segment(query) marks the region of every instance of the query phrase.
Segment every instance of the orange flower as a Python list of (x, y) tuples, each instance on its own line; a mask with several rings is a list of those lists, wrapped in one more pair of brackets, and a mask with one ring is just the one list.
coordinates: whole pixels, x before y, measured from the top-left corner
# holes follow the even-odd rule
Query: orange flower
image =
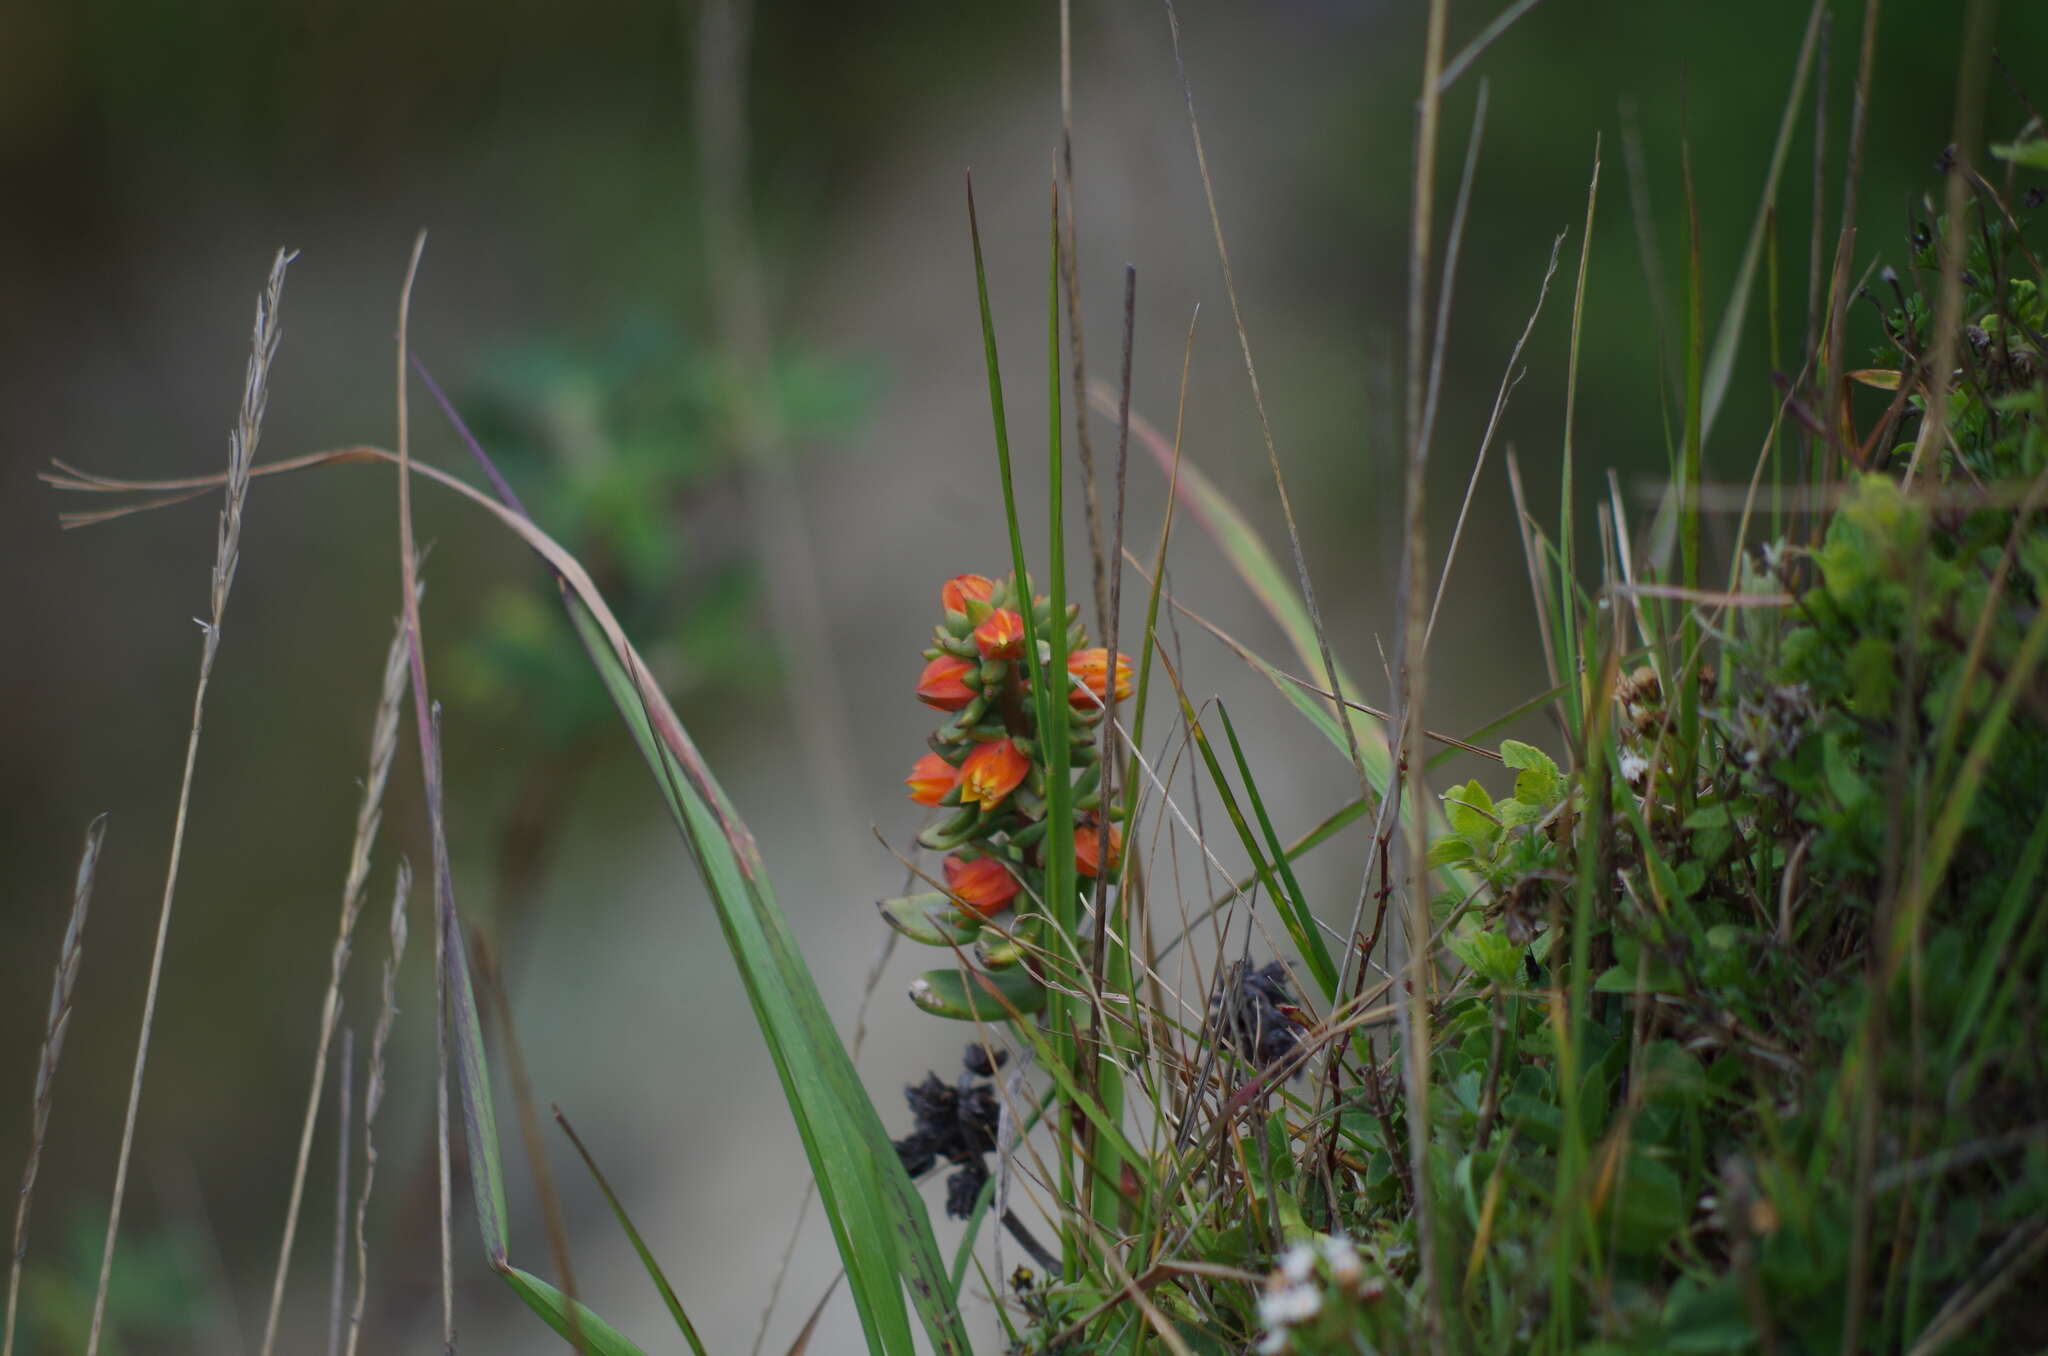
[(948, 891), (960, 908), (985, 918), (990, 917), (1007, 907), (1020, 889), (1020, 882), (998, 859), (987, 857), (966, 860), (950, 855), (942, 864)]
[(918, 804), (937, 807), (958, 782), (959, 774), (957, 769), (937, 753), (927, 753), (917, 760), (905, 782), (909, 789), (909, 797)]
[(1023, 654), (1024, 631), (1022, 619), (1015, 610), (1004, 608), (993, 612), (974, 629), (973, 637), (982, 654), (989, 658), (1015, 658)]
[[(1131, 661), (1128, 655), (1116, 654), (1114, 669), (1114, 698), (1109, 695), (1110, 665), (1108, 649), (1098, 647), (1075, 651), (1068, 659), (1068, 672), (1085, 686), (1086, 692), (1070, 686), (1069, 699), (1073, 706), (1084, 709), (1092, 708), (1097, 700), (1105, 704), (1128, 698), (1132, 693)], [(1088, 693), (1095, 695), (1092, 702)]]
[[(1089, 820), (1075, 828), (1074, 841), (1077, 871), (1082, 877), (1096, 877), (1101, 869), (1101, 838), (1099, 821)], [(1121, 831), (1112, 823), (1109, 832), (1109, 869), (1114, 870), (1117, 866), (1121, 850)]]
[(978, 694), (964, 684), (963, 678), (978, 667), (970, 661), (950, 655), (942, 655), (926, 664), (916, 687), (916, 696), (926, 704), (942, 711), (956, 711), (968, 705)]
[(963, 574), (947, 581), (942, 587), (941, 596), (942, 606), (945, 611), (955, 613), (966, 613), (969, 600), (986, 602), (992, 595), (995, 585), (988, 578), (974, 574)]
[(967, 755), (960, 768), (960, 789), (962, 804), (978, 804), (988, 811), (994, 809), (1022, 782), (1030, 767), (1030, 761), (1009, 737), (979, 744)]

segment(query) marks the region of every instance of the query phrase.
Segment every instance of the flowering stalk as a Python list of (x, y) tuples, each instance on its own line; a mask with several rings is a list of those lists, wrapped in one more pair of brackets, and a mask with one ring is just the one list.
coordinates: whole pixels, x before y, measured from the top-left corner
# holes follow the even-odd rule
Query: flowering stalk
[[(1071, 809), (1072, 870), (1065, 877), (1075, 883), (1100, 875), (1105, 848), (1112, 870), (1120, 850), (1122, 805), (1101, 805), (1098, 727), (1110, 707), (1131, 694), (1131, 660), (1088, 645), (1078, 606), (1066, 608), (1059, 639), (1065, 662), (1054, 669), (1054, 618), (1049, 601), (1005, 581), (967, 573), (948, 580), (940, 589), (941, 616), (914, 690), (919, 700), (951, 717), (933, 733), (904, 780), (911, 800), (940, 812), (918, 837), (919, 845), (943, 853), (944, 892), (882, 902), (884, 917), (914, 939), (946, 945), (1014, 908), (1020, 916), (997, 936), (981, 934), (977, 960), (990, 970), (1012, 967), (1032, 949), (1027, 943), (1053, 905), (1046, 895), (1055, 765), (1066, 765)], [(1039, 721), (1065, 697), (1064, 759), (1053, 759)], [(1060, 692), (1040, 693), (1031, 686), (1032, 670), (1061, 676)], [(1027, 663), (1027, 634), (1037, 639), (1038, 665)], [(944, 919), (931, 915), (932, 901), (940, 901)]]

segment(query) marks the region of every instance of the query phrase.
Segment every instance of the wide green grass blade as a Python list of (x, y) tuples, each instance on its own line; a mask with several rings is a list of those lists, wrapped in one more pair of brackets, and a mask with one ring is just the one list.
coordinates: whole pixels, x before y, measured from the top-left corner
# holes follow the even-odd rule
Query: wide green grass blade
[(499, 1272), (522, 1301), (566, 1340), (580, 1340), (585, 1351), (592, 1356), (644, 1356), (642, 1349), (587, 1307), (579, 1303), (575, 1304), (576, 1330), (573, 1336), (568, 1319), (570, 1302), (552, 1285), (516, 1267), (504, 1265)]
[(556, 1119), (578, 1153), (661, 1296), (673, 1320), (696, 1356), (705, 1356), (705, 1348), (673, 1288), (592, 1156), (566, 1118), (557, 1110)]
[(903, 1169), (830, 1018), (773, 893), (752, 838), (635, 654), (621, 655), (579, 592), (564, 594), (579, 633), (663, 791), (715, 904), (728, 945), (771, 1055), (816, 1179), (871, 1351), (910, 1353), (914, 1344), (901, 1294), (907, 1284), (936, 1351), (965, 1354), (969, 1346), (930, 1229), (928, 1213)]
[(460, 924), (450, 912), (439, 923), (445, 930), (450, 1014), (466, 1143), (479, 1228), (489, 1260), (494, 1267), (504, 1265), (508, 1251), (504, 1176), (488, 1068), (469, 964)]

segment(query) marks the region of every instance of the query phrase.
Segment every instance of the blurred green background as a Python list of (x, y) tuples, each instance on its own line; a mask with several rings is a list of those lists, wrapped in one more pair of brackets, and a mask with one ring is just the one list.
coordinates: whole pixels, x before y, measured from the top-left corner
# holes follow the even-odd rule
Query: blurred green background
[[(882, 930), (869, 905), (903, 876), (869, 828), (904, 846), (918, 821), (899, 784), (931, 721), (909, 694), (943, 577), (1004, 564), (966, 235), (961, 171), (974, 169), (1020, 447), (1043, 430), (1043, 213), (1060, 116), (1056, 6), (760, 5), (738, 66), (706, 49), (697, 5), (92, 0), (14, 0), (0, 29), (0, 545), (14, 589), (0, 737), (0, 1173), (22, 1162), (36, 1049), (78, 841), (94, 813), (112, 818), (30, 1240), (27, 1351), (71, 1350), (90, 1296), (170, 827), (213, 542), (212, 500), (67, 535), (34, 472), (54, 456), (115, 475), (172, 476), (218, 469), (240, 387), (252, 298), (277, 245), (296, 247), (262, 455), (393, 439), (391, 326), (412, 235), (430, 231), (413, 310), (414, 347), (550, 528), (587, 553), (761, 840), (826, 995), (849, 1029)], [(718, 1351), (751, 1341), (803, 1182), (802, 1156), (688, 858), (565, 636), (533, 559), (471, 509), (423, 490), (429, 663), (446, 715), (458, 897), (498, 948), (538, 1095), (575, 1117)], [(115, 1293), (127, 1351), (253, 1351), (283, 1209), (378, 671), (398, 590), (392, 474), (354, 466), (256, 483), (207, 724)], [(1756, 207), (1808, 7), (1793, 0), (1547, 0), (1488, 52), (1448, 99), (1442, 223), (1482, 76), (1492, 101), (1453, 309), (1431, 521), (1443, 542), (1497, 382), (1560, 230), (1565, 258), (1504, 426), (1538, 505), (1555, 505), (1571, 284), (1597, 136), (1605, 163), (1587, 294), (1577, 438), (1583, 474), (1655, 475), (1666, 452), (1655, 292), (1682, 305), (1680, 143), (1691, 141), (1710, 318), (1718, 317)], [(1399, 513), (1393, 457), (1420, 4), (1182, 4), (1186, 59), (1266, 399), (1336, 647), (1378, 701)], [(1199, 302), (1187, 450), (1280, 546), (1280, 520), (1220, 280), (1163, 9), (1082, 3), (1074, 6), (1074, 148), (1091, 373), (1112, 376), (1121, 265), (1139, 268), (1135, 408), (1170, 429), (1183, 338)], [(433, 1327), (429, 933), (417, 926), (384, 1114), (368, 1350), (428, 1351)], [(1534, 693), (1543, 673), (1499, 460), (1484, 478), (1438, 634), (1431, 724), (1462, 731)], [(1952, 124), (1961, 4), (1890, 5), (1880, 37), (1856, 262), (1895, 260)], [(1338, 804), (1351, 773), (1261, 682), (1190, 633), (1190, 686), (1231, 700), (1286, 836)], [(955, 1060), (960, 1032), (911, 1013), (899, 992), (919, 959), (899, 955), (881, 977), (862, 1061), (887, 1122), (903, 1124), (895, 1086)], [(582, 1175), (559, 1156), (583, 1294), (656, 1350), (664, 1320)], [(367, 1040), (393, 848), (426, 863), (413, 758), (402, 750), (345, 1014)], [(2004, 4), (1987, 128), (2001, 139), (2040, 101), (2048, 6)], [(1760, 304), (1708, 460), (1710, 477), (1745, 478), (1773, 403)], [(323, 1332), (332, 1144), (324, 1127), (288, 1306), (285, 1350), (315, 1350)], [(1174, 581), (1190, 605), (1281, 661), (1281, 642), (1196, 530), (1182, 525)], [(459, 1215), (460, 1322), (469, 1350), (554, 1349), (487, 1271)], [(1779, 199), (1788, 347), (1802, 336), (1813, 143), (1803, 123)], [(1827, 212), (1836, 212), (1861, 6), (1843, 6), (1829, 44)], [(829, 1237), (813, 1215), (767, 1343), (784, 1348), (834, 1272)], [(417, 454), (474, 477), (463, 448), (416, 385)], [(1336, 913), (1350, 908), (1360, 844), (1345, 839), (1308, 876)], [(1162, 504), (1158, 477), (1133, 452), (1131, 533), (1151, 541)], [(520, 1172), (514, 1255), (540, 1267), (545, 1244)], [(830, 1308), (813, 1350), (854, 1350), (850, 1309)], [(744, 149), (732, 202), (716, 197), (718, 147)], [(1454, 49), (1497, 8), (1454, 5)], [(1632, 122), (1644, 168), (1632, 185), (1622, 143)], [(755, 263), (758, 306), (727, 290)]]

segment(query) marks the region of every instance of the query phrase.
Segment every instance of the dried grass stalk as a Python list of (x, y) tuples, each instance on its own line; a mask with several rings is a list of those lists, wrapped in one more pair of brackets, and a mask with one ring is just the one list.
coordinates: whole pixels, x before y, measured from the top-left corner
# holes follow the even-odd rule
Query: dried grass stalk
[(218, 524), (216, 557), (211, 578), (209, 622), (203, 623), (202, 651), (168, 865), (142, 1015), (102, 1257), (85, 1356), (97, 1356), (104, 1323), (108, 1292), (165, 954), (208, 687), (218, 648), (227, 600), (239, 562), (239, 541), (251, 470), (267, 402), (267, 381), (281, 335), (278, 313), (285, 274), (296, 253), (280, 249), (274, 260), (264, 293), (258, 300), (242, 401), (236, 426), (231, 435), (225, 502)]
[(78, 868), (73, 902), (54, 975), (43, 1044), (32, 1099), (32, 1128), (30, 1145), (17, 1203), (4, 1328), (0, 1328), (0, 1356), (12, 1356), (30, 1208), (53, 1097), (54, 1079), (72, 1011), (73, 992), (82, 957), (82, 936), (107, 820), (103, 814), (89, 825)]
[(402, 624), (396, 628), (385, 657), (379, 699), (371, 735), (367, 772), (357, 815), (349, 865), (344, 884), (337, 934), (330, 954), (330, 970), (294, 1173), (261, 1348), (264, 1356), (274, 1350), (293, 1242), (299, 1217), (331, 1045), (341, 1007), (341, 989), (351, 952), (352, 935), (362, 909), (372, 850), (381, 821), (382, 804), (397, 745), (401, 711), (408, 678), (406, 638)]

